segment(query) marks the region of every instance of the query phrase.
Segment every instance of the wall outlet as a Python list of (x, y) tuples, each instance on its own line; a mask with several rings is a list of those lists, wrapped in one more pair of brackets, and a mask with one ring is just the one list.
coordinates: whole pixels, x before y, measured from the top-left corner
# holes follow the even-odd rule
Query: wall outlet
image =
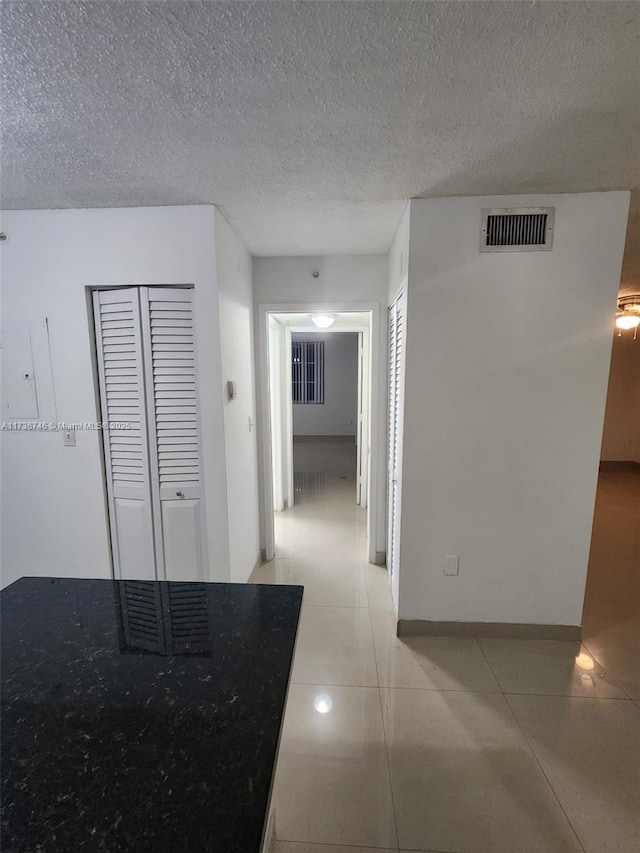
[(459, 573), (459, 556), (455, 555), (447, 555), (445, 558), (445, 563), (444, 574), (451, 576), (457, 576)]
[(74, 429), (68, 429), (63, 431), (63, 443), (65, 447), (76, 447), (76, 437)]

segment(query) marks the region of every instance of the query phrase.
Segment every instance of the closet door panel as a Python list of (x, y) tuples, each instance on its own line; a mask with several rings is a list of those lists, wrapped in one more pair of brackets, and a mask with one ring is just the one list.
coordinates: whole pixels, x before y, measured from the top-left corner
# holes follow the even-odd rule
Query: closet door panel
[(149, 455), (147, 433), (139, 294), (136, 288), (94, 292), (94, 312), (102, 419), (108, 426), (103, 431), (107, 493), (108, 497), (114, 572), (118, 579), (156, 579)]
[(200, 514), (200, 499), (178, 498), (172, 497), (161, 501), (164, 544), (164, 555), (166, 579), (172, 581), (203, 580), (202, 566)]
[(169, 580), (203, 580), (200, 460), (192, 290), (185, 288), (147, 288), (143, 292), (146, 379), (148, 418), (153, 427), (149, 432), (149, 445), (151, 450), (154, 502), (159, 522), (156, 526), (156, 549), (162, 556), (161, 575)]
[(115, 498), (114, 506), (115, 514), (115, 525), (117, 529), (117, 549), (119, 568), (116, 576), (122, 579), (155, 580), (156, 576), (152, 534), (149, 528), (148, 503), (137, 499), (130, 499), (119, 496)]

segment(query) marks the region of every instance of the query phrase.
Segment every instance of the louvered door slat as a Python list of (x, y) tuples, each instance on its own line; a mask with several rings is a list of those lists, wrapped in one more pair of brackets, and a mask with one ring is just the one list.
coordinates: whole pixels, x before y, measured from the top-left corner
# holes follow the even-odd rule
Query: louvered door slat
[(155, 348), (158, 357), (165, 357), (166, 353), (172, 353), (176, 354), (183, 353), (192, 354), (192, 348), (191, 344), (182, 342), (183, 343), (156, 343)]
[(163, 344), (183, 344), (192, 342), (193, 338), (188, 329), (180, 330), (168, 327), (164, 327), (161, 329), (157, 329), (152, 335), (154, 343)]

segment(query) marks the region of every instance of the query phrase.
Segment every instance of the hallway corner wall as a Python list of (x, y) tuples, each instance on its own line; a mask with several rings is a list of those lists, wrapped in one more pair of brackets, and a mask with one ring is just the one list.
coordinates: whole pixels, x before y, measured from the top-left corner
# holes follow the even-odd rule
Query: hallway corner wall
[[(255, 372), (253, 333), (253, 297), (252, 260), (247, 248), (217, 208), (215, 214), (215, 239), (219, 310), (224, 429), (229, 536), (230, 581), (243, 583), (247, 581), (254, 567), (259, 554), (259, 515)], [(230, 401), (224, 394), (226, 381), (234, 381), (237, 397)]]

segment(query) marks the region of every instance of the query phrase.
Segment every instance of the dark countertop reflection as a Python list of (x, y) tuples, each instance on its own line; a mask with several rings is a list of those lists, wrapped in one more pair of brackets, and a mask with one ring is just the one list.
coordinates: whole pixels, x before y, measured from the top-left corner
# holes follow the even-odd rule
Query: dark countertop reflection
[(23, 578), (2, 591), (2, 831), (2, 853), (77, 853), (92, 851), (258, 853), (266, 817), (302, 598), (302, 587), (257, 585), (35, 578)]

